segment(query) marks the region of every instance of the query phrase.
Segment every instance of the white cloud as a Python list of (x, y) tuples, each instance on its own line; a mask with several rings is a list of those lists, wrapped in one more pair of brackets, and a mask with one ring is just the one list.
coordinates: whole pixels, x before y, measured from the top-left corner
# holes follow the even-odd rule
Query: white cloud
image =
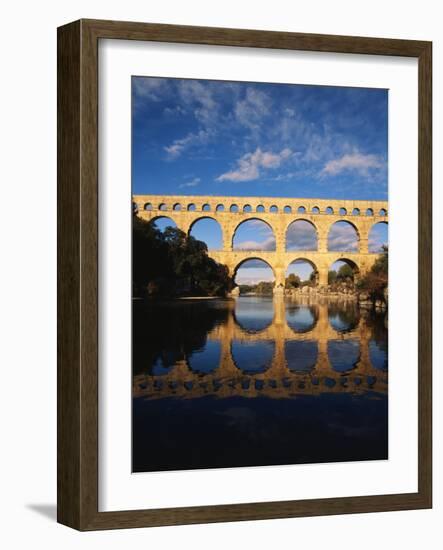
[(263, 151), (258, 147), (254, 153), (247, 153), (237, 161), (237, 169), (220, 175), (215, 179), (218, 181), (251, 181), (259, 178), (260, 174), (260, 169), (270, 169), (279, 167), (282, 163), (290, 158), (294, 153), (288, 148), (283, 149), (280, 153), (273, 153), (269, 151)]
[(271, 251), (275, 250), (276, 243), (275, 238), (273, 235), (262, 241), (258, 241), (252, 240), (244, 241), (234, 246), (234, 250), (255, 251)]
[(270, 97), (265, 93), (254, 88), (246, 88), (245, 98), (237, 102), (234, 107), (234, 113), (237, 120), (240, 124), (251, 129), (257, 128), (261, 119), (267, 115), (270, 111), (271, 101)]
[(218, 105), (214, 98), (211, 90), (208, 85), (204, 85), (200, 82), (195, 80), (185, 80), (180, 82), (178, 87), (180, 95), (185, 104), (192, 106), (194, 109), (194, 114), (196, 118), (204, 127), (213, 126), (217, 118), (218, 110)]
[(141, 98), (148, 99), (154, 101), (159, 101), (163, 98), (165, 93), (167, 89), (167, 83), (166, 79), (149, 77), (143, 78), (139, 77), (133, 79), (133, 88), (135, 95)]
[(175, 140), (171, 145), (163, 147), (171, 161), (172, 160), (177, 158), (183, 153), (185, 149), (195, 145), (204, 144), (208, 142), (210, 135), (209, 131), (201, 130), (196, 133), (189, 133), (186, 137)]
[(180, 188), (193, 187), (198, 186), (201, 180), (200, 178), (193, 178), (193, 179), (189, 181), (179, 185)]
[(362, 175), (367, 175), (370, 169), (378, 169), (383, 167), (383, 163), (379, 156), (371, 154), (366, 155), (356, 152), (352, 153), (346, 154), (339, 158), (327, 162), (322, 171), (322, 175), (336, 175), (346, 170), (353, 170)]

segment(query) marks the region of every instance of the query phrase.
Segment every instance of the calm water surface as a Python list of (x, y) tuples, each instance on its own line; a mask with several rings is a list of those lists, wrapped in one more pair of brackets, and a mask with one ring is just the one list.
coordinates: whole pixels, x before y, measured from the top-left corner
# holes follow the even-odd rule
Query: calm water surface
[(325, 299), (315, 301), (247, 296), (234, 299), (199, 300), (176, 300), (146, 303), (136, 300), (133, 305), (133, 471), (149, 471), (384, 459), (388, 458), (388, 390), (387, 315), (364, 312), (354, 302)]

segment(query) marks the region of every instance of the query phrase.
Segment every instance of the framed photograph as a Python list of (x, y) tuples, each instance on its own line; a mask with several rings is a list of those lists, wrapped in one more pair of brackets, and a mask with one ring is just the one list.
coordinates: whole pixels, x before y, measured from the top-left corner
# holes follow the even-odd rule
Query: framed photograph
[(428, 508), (432, 507), (431, 340), (431, 163), (431, 42), (88, 20), (81, 20), (58, 28), (58, 522), (80, 530), (90, 530)]

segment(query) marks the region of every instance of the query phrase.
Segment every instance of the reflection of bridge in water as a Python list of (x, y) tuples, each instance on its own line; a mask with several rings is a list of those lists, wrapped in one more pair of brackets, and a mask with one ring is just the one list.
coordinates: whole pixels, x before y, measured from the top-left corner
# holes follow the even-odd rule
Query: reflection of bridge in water
[[(372, 363), (370, 349), (373, 342), (371, 329), (363, 315), (357, 316), (352, 326), (334, 327), (330, 317), (331, 301), (321, 301), (313, 304), (306, 301), (289, 302), (277, 297), (272, 301), (273, 311), (267, 326), (259, 330), (248, 330), (242, 323), (239, 315), (238, 302), (232, 300), (228, 302), (229, 314), (226, 322), (215, 327), (207, 335), (207, 342), (216, 342), (220, 349), (218, 365), (206, 372), (192, 370), (192, 357), (179, 360), (162, 374), (139, 374), (134, 377), (133, 396), (138, 397), (160, 398), (171, 397), (191, 398), (213, 395), (220, 397), (241, 396), (249, 397), (262, 396), (281, 398), (305, 394), (340, 393), (346, 392), (360, 394), (369, 390), (386, 394), (388, 385), (387, 371)], [(272, 358), (266, 368), (248, 371), (235, 356), (237, 347), (257, 345), (261, 343), (272, 347)], [(311, 364), (299, 369), (293, 363), (299, 345), (310, 346), (314, 359)], [(312, 323), (299, 329), (291, 321), (291, 312), (299, 307), (311, 315)], [(352, 345), (353, 359), (344, 367), (336, 361), (341, 347)]]

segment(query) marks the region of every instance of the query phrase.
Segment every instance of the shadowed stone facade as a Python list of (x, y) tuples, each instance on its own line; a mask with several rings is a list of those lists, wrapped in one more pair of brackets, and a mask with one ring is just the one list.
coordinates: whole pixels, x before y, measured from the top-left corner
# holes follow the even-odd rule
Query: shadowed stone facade
[[(198, 220), (209, 218), (218, 222), (222, 231), (223, 245), (222, 250), (209, 250), (209, 256), (228, 267), (231, 276), (235, 276), (237, 270), (247, 259), (262, 259), (272, 268), (275, 278), (275, 288), (283, 288), (287, 269), (292, 262), (298, 259), (308, 260), (318, 272), (318, 284), (325, 287), (328, 283), (328, 272), (335, 261), (344, 260), (353, 268), (357, 277), (366, 274), (380, 254), (368, 252), (368, 239), (372, 226), (380, 222), (388, 223), (388, 203), (384, 201), (337, 200), (255, 197), (188, 196), (135, 195), (132, 200), (140, 218), (150, 221), (163, 217), (168, 217), (176, 223), (177, 227), (188, 234)], [(275, 251), (255, 250), (233, 250), (233, 239), (236, 231), (240, 224), (250, 219), (257, 219), (266, 223), (272, 230), (275, 237)], [(289, 225), (296, 220), (305, 220), (313, 225), (317, 234), (317, 250), (307, 251), (286, 251), (286, 236)], [(328, 251), (328, 236), (331, 228), (337, 221), (346, 221), (355, 228), (358, 239), (358, 252), (348, 252)]]

